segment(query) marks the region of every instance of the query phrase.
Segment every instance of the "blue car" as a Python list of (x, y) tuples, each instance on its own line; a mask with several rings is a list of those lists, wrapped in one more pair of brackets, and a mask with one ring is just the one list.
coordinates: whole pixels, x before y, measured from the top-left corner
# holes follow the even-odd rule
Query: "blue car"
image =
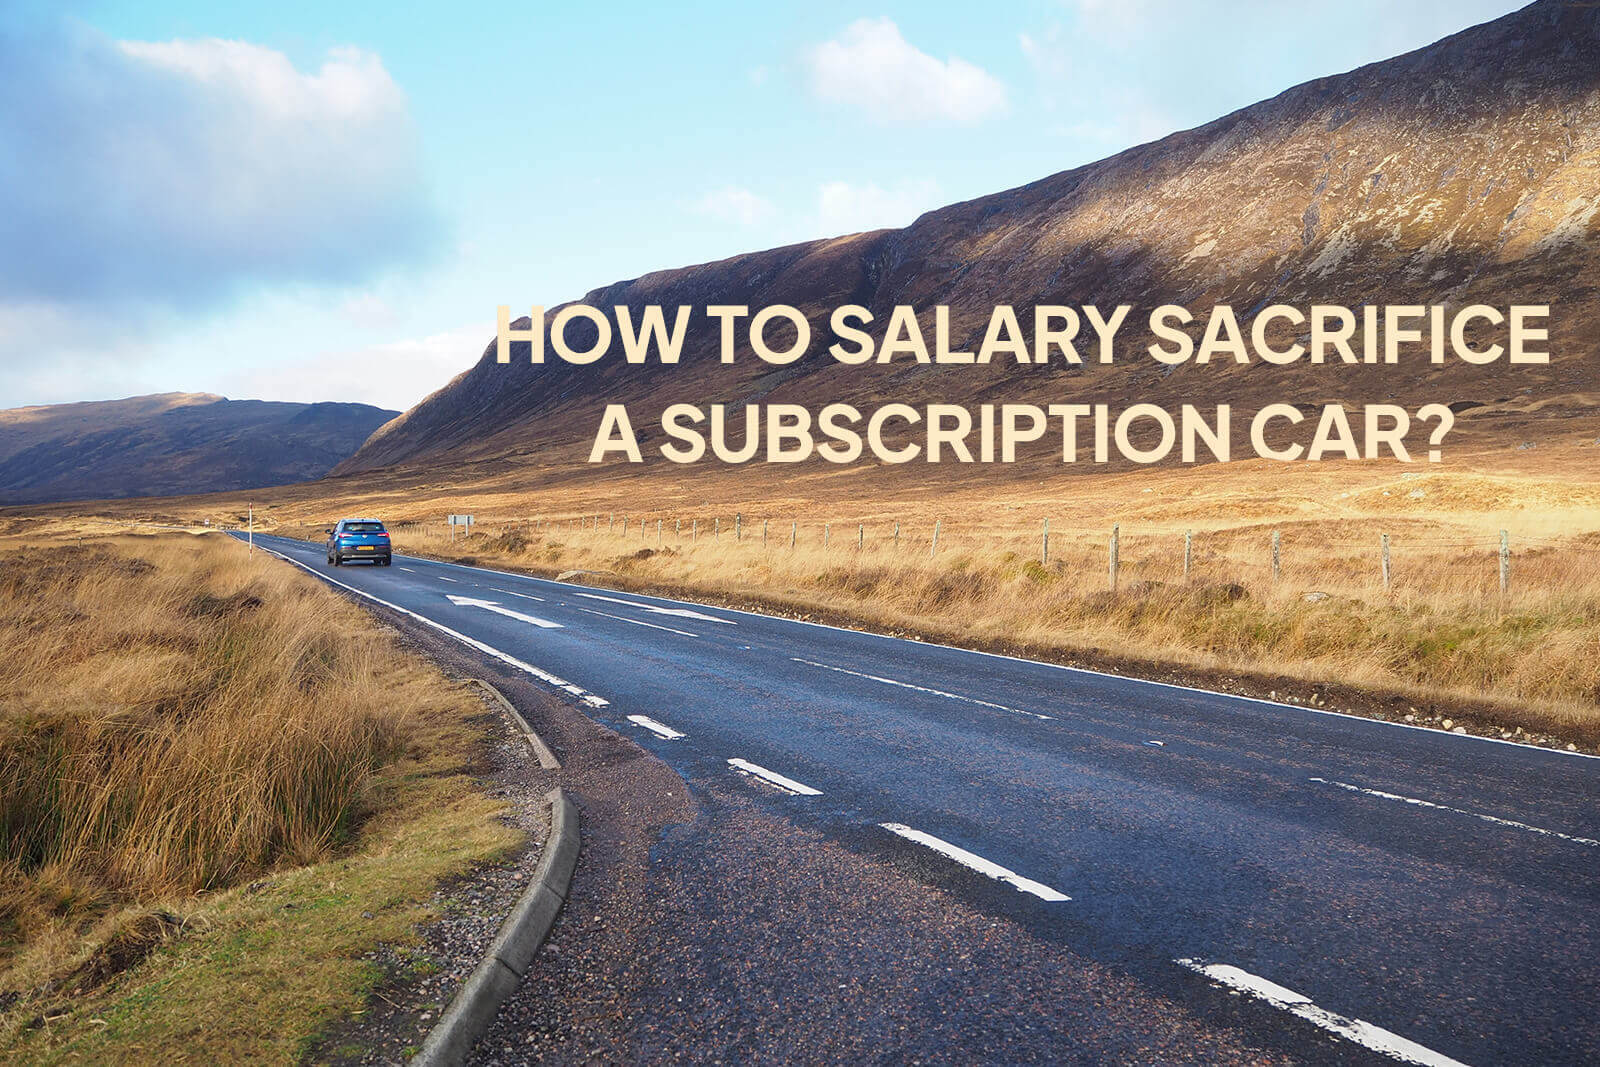
[(340, 521), (334, 528), (327, 530), (327, 562), (334, 567), (351, 560), (369, 559), (377, 565), (388, 566), (392, 563), (391, 539), (382, 522), (375, 519), (348, 519)]

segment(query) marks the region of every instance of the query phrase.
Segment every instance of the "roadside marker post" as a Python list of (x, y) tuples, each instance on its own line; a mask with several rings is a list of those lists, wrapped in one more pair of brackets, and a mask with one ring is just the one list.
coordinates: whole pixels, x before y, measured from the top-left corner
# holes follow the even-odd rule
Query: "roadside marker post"
[(829, 524), (825, 523), (824, 526), (824, 532), (823, 545), (824, 549), (828, 548), (830, 528)]
[(897, 553), (900, 540), (900, 523), (895, 521), (894, 528), (894, 532), (893, 536), (894, 548)]
[(858, 553), (864, 549), (864, 523), (858, 525)]
[(1274, 529), (1272, 536), (1272, 579), (1275, 584), (1281, 579), (1281, 532)]
[(1508, 531), (1500, 530), (1499, 562), (1499, 586), (1502, 597), (1506, 596), (1509, 590), (1510, 556)]
[(791, 523), (791, 542), (790, 544), (791, 550), (795, 550), (797, 539), (797, 520)]
[(1383, 585), (1386, 592), (1391, 591), (1392, 579), (1390, 556), (1390, 535), (1384, 532), (1381, 536), (1381, 565)]
[(1043, 521), (1041, 556), (1041, 565), (1047, 566), (1049, 559), (1049, 521), (1047, 517)]
[(735, 518), (735, 535), (736, 541), (742, 541), (742, 513), (736, 513)]
[(768, 538), (768, 520), (764, 519), (762, 526), (762, 543), (763, 547), (766, 547)]
[(1120, 524), (1114, 524), (1110, 537), (1108, 557), (1109, 579), (1109, 588), (1112, 593), (1116, 593), (1118, 582)]
[(1184, 540), (1183, 573), (1183, 579), (1186, 585), (1190, 580), (1192, 556), (1192, 547), (1193, 535), (1192, 530), (1186, 530)]
[(248, 517), (249, 532), (248, 536), (249, 542), (249, 553), (253, 555), (254, 546), (253, 529), (253, 504), (249, 504), (247, 509)]
[(930, 557), (934, 556), (937, 552), (940, 529), (940, 520), (936, 520), (930, 546)]

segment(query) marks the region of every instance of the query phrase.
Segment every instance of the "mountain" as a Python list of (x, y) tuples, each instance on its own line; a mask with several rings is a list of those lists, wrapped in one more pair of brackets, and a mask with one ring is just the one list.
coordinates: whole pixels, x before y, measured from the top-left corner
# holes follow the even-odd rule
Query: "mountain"
[[(606, 402), (628, 403), (645, 438), (660, 435), (652, 420), (670, 402), (849, 402), (1152, 401), (1170, 409), (1183, 402), (1234, 401), (1449, 403), (1464, 412), (1457, 424), (1508, 442), (1526, 431), (1529, 411), (1591, 415), (1600, 366), (1593, 358), (1600, 313), (1600, 5), (1542, 0), (1512, 14), (1395, 58), (1302, 85), (1204, 125), (1011, 190), (927, 213), (905, 228), (823, 240), (643, 276), (592, 291), (582, 301), (593, 306), (665, 304), (794, 304), (815, 326), (808, 355), (788, 368), (769, 368), (742, 350), (733, 367), (720, 364), (714, 329), (693, 330), (679, 367), (630, 367), (612, 356), (590, 367), (527, 364), (497, 365), (492, 342), (476, 365), (374, 436), (335, 473), (399, 465), (484, 464), (515, 456), (544, 467), (582, 465)], [(880, 331), (893, 305), (950, 305), (955, 341), (974, 347), (995, 304), (1135, 305), (1130, 325), (1160, 304), (1233, 305), (1248, 328), (1248, 315), (1269, 304), (1430, 304), (1551, 304), (1550, 365), (1484, 368), (1412, 360), (1393, 367), (1188, 365), (1170, 369), (1143, 357), (1105, 366), (919, 366), (904, 359), (888, 366), (843, 367), (826, 356), (828, 311), (847, 302), (870, 307)], [(1124, 332), (1119, 348), (1150, 341)]]
[(0, 411), (0, 504), (184, 494), (274, 486), (318, 478), (355, 451), (372, 432), (398, 413), (360, 404), (324, 403), (309, 404), (235, 400), (211, 394), (170, 393), (119, 400), (18, 408)]

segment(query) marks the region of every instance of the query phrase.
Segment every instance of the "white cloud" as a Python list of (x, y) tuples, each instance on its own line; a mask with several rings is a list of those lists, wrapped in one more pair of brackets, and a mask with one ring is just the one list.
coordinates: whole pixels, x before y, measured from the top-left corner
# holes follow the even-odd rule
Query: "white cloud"
[(843, 181), (827, 182), (818, 191), (817, 225), (818, 235), (834, 235), (907, 225), (922, 213), (940, 205), (938, 186), (930, 179), (900, 182), (887, 190), (872, 182), (856, 184)]
[(301, 72), (281, 53), (245, 42), (207, 39), (154, 42), (111, 41), (86, 26), (66, 24), (0, 36), (0, 95), (27, 105), (0, 109), (0, 179), (7, 201), (0, 220), (0, 302), (47, 302), (128, 313), (143, 308), (197, 309), (215, 305), (251, 284), (350, 283), (433, 251), (439, 221), (422, 176), (416, 135), (403, 95), (376, 55), (353, 48), (334, 49), (313, 71)]
[(860, 19), (848, 26), (840, 36), (813, 48), (807, 56), (812, 92), (824, 101), (858, 110), (879, 122), (915, 122), (938, 121), (973, 122), (1004, 111), (1007, 105), (1006, 87), (987, 71), (954, 56), (942, 62), (910, 45), (890, 18)]
[(774, 211), (773, 205), (766, 199), (742, 187), (729, 185), (708, 192), (693, 204), (694, 209), (701, 214), (722, 221), (745, 226), (755, 225), (770, 218)]
[(317, 354), (311, 358), (263, 368), (250, 368), (222, 376), (216, 389), (232, 397), (265, 398), (311, 402), (331, 400), (363, 403), (405, 411), (476, 363), (494, 337), (494, 329), (481, 321), (422, 337), (401, 339)]

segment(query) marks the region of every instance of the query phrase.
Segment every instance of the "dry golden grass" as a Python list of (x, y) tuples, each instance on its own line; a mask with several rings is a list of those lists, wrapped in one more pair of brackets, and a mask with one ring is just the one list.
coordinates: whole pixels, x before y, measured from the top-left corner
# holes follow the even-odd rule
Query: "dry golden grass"
[[(0, 790), (0, 1045), (13, 1044), (39, 1061), (85, 1054), (168, 1063), (229, 1051), (245, 1058), (290, 1059), (324, 1021), (358, 1007), (371, 977), (360, 957), (380, 940), (405, 940), (438, 878), (517, 841), (464, 772), (475, 735), (465, 721), (482, 707), (417, 658), (400, 652), (370, 617), (302, 574), (222, 538), (172, 534), (89, 539), (80, 549), (58, 526), (0, 540)], [(276, 887), (267, 897), (239, 888), (254, 878)], [(256, 1006), (250, 1019), (233, 1010), (246, 1000)]]

